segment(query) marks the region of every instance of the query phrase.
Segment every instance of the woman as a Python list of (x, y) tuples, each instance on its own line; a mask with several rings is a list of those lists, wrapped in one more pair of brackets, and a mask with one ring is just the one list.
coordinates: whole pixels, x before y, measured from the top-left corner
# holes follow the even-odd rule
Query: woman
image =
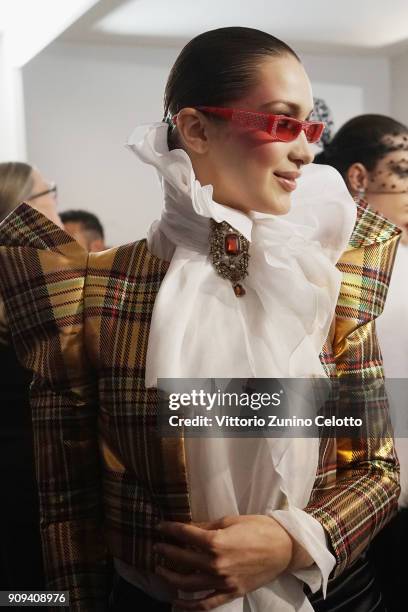
[[(358, 202), (368, 202), (369, 206), (383, 215), (402, 230), (402, 237), (396, 256), (392, 278), (385, 308), (377, 323), (378, 336), (383, 357), (385, 374), (390, 379), (408, 379), (408, 317), (408, 298), (406, 279), (408, 267), (408, 127), (389, 117), (380, 115), (362, 115), (352, 119), (343, 125), (329, 144), (315, 161), (329, 164), (341, 172), (351, 193)], [(400, 513), (374, 542), (371, 552), (386, 599), (388, 611), (397, 611), (404, 609), (406, 600), (405, 585), (405, 552), (408, 542), (408, 447), (406, 438), (406, 391), (399, 381), (390, 381), (386, 387), (397, 418), (396, 433), (404, 436), (396, 439), (396, 448), (400, 460), (401, 478), (401, 495), (399, 501)]]
[(56, 207), (57, 188), (55, 184), (46, 180), (37, 168), (22, 162), (6, 162), (0, 164), (0, 219), (4, 219), (14, 208), (23, 201), (27, 202), (34, 208), (50, 219), (52, 222), (61, 227), (61, 222), (58, 215)]
[[(385, 428), (375, 440), (311, 440), (223, 440), (158, 437), (157, 378), (340, 377), (357, 381), (362, 375), (361, 352), (371, 355), (363, 370), (381, 380), (381, 365), (372, 329), (372, 315), (360, 322), (358, 314), (363, 295), (332, 323), (342, 277), (335, 264), (346, 247), (355, 221), (352, 199), (334, 171), (303, 168), (313, 160), (310, 146), (324, 126), (307, 120), (314, 106), (309, 80), (296, 54), (284, 43), (266, 33), (246, 28), (223, 28), (197, 36), (181, 51), (166, 86), (165, 123), (155, 124), (132, 136), (128, 146), (145, 162), (156, 167), (162, 179), (165, 204), (163, 215), (146, 240), (88, 257), (74, 241), (24, 205), (1, 226), (0, 289), (12, 321), (16, 350), (35, 372), (32, 394), (43, 532), (49, 588), (70, 590), (72, 610), (102, 610), (106, 599), (106, 540), (119, 576), (111, 600), (112, 610), (170, 610), (171, 605), (188, 610), (311, 610), (302, 585), (314, 591), (353, 562), (376, 531), (390, 519), (396, 504), (398, 481), (392, 445)], [(385, 249), (372, 248), (372, 267), (383, 274), (385, 286), (398, 232), (390, 228)], [(376, 308), (381, 311), (382, 299), (371, 274), (367, 279)], [(22, 317), (28, 284), (32, 292), (29, 307), (42, 316)], [(363, 284), (364, 268), (358, 261), (352, 283)], [(103, 473), (103, 504), (101, 498), (96, 418)], [(364, 260), (364, 246), (356, 238), (350, 248)], [(366, 229), (376, 222), (367, 210), (361, 217)], [(289, 214), (291, 199), (302, 171), (296, 204)], [(15, 278), (22, 265), (27, 273)]]
[[(2, 376), (0, 390), (0, 404), (3, 408), (0, 432), (0, 480), (3, 493), (0, 508), (1, 525), (0, 546), (0, 589), (5, 590), (37, 590), (43, 588), (44, 582), (38, 511), (38, 494), (35, 480), (31, 416), (30, 412), (28, 392), (31, 376), (30, 372), (19, 364), (12, 346), (12, 340), (6, 324), (4, 307), (0, 300), (0, 362)], [(11, 162), (0, 164), (0, 219), (4, 218), (23, 201), (31, 202), (40, 212), (59, 224), (56, 208), (55, 190), (45, 180), (38, 170), (26, 163)]]

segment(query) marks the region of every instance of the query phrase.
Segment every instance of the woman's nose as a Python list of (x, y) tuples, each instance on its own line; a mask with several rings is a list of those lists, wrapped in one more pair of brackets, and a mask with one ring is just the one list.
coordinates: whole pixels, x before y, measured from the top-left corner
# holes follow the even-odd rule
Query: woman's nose
[(314, 154), (312, 148), (310, 144), (306, 138), (305, 132), (302, 130), (297, 138), (293, 141), (293, 145), (290, 152), (289, 157), (298, 167), (312, 162), (314, 158)]

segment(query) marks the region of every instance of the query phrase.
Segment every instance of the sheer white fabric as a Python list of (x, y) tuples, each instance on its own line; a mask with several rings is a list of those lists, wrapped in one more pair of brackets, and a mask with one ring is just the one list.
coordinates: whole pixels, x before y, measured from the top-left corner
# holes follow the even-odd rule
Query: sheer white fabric
[[(247, 215), (212, 201), (212, 185), (201, 186), (195, 176), (189, 157), (181, 149), (169, 151), (167, 145), (167, 124), (160, 123), (135, 130), (127, 145), (140, 159), (156, 168), (163, 185), (164, 209), (160, 221), (153, 224), (148, 237), (148, 246), (156, 256), (172, 260), (156, 299), (149, 338), (146, 371), (146, 387), (156, 386), (158, 378), (228, 378), (323, 377), (324, 373), (319, 356), (333, 317), (342, 277), (334, 265), (346, 246), (355, 221), (355, 206), (340, 176), (334, 169), (322, 166), (311, 166), (304, 168), (290, 213), (281, 217), (256, 213)], [(318, 522), (303, 511), (312, 490), (318, 459), (318, 439), (245, 439), (185, 438), (186, 458), (193, 521), (212, 520), (228, 515), (249, 514), (271, 515), (308, 550), (317, 564), (294, 575), (285, 573), (272, 583), (217, 609), (224, 612), (260, 612), (267, 609), (307, 611), (313, 609), (303, 593), (302, 580), (314, 590), (325, 584), (336, 560), (327, 549), (324, 531)], [(236, 298), (230, 282), (217, 275), (208, 257), (209, 218), (226, 221), (250, 241), (249, 275), (242, 283), (246, 291), (244, 298)], [(136, 571), (134, 583), (139, 584)]]

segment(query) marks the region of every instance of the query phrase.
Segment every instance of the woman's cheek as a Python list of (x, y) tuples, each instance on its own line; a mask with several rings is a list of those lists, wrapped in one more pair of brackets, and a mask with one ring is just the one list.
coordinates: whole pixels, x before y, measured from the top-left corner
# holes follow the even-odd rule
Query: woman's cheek
[(287, 156), (287, 143), (278, 142), (272, 139), (268, 133), (261, 131), (251, 131), (240, 134), (238, 138), (239, 146), (249, 154), (260, 161), (267, 164), (278, 163)]
[(284, 143), (275, 143), (266, 144), (257, 148), (254, 153), (260, 167), (274, 171), (280, 169), (281, 171), (290, 170), (288, 166), (286, 153)]

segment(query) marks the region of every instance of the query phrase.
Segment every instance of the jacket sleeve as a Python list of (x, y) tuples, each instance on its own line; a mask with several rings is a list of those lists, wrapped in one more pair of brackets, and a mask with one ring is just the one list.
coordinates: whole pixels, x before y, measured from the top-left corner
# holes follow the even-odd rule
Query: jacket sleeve
[(338, 575), (358, 557), (371, 540), (396, 512), (399, 492), (399, 467), (394, 450), (392, 429), (390, 424), (383, 377), (382, 358), (375, 331), (375, 319), (383, 309), (400, 232), (385, 219), (361, 205), (358, 212), (358, 220), (347, 250), (337, 264), (343, 276), (332, 334), (320, 356), (328, 372), (335, 380), (337, 399), (333, 404), (336, 415), (348, 414), (362, 417), (364, 429), (359, 437), (349, 438), (322, 437), (320, 447), (319, 469), (311, 497), (305, 510), (323, 525), (336, 561), (334, 576)]
[(95, 379), (86, 357), (83, 338), (83, 291), (88, 255), (67, 235), (39, 213), (26, 205), (21, 205), (0, 226), (0, 297), (3, 301), (14, 347), (20, 362), (33, 372), (31, 400), (44, 561), (48, 590), (70, 591), (70, 610), (92, 611), (105, 609), (107, 600), (107, 558), (102, 529), (101, 492), (97, 438), (97, 409)]
[(7, 325), (4, 305), (1, 299), (0, 300), (0, 346), (3, 345), (7, 344)]

